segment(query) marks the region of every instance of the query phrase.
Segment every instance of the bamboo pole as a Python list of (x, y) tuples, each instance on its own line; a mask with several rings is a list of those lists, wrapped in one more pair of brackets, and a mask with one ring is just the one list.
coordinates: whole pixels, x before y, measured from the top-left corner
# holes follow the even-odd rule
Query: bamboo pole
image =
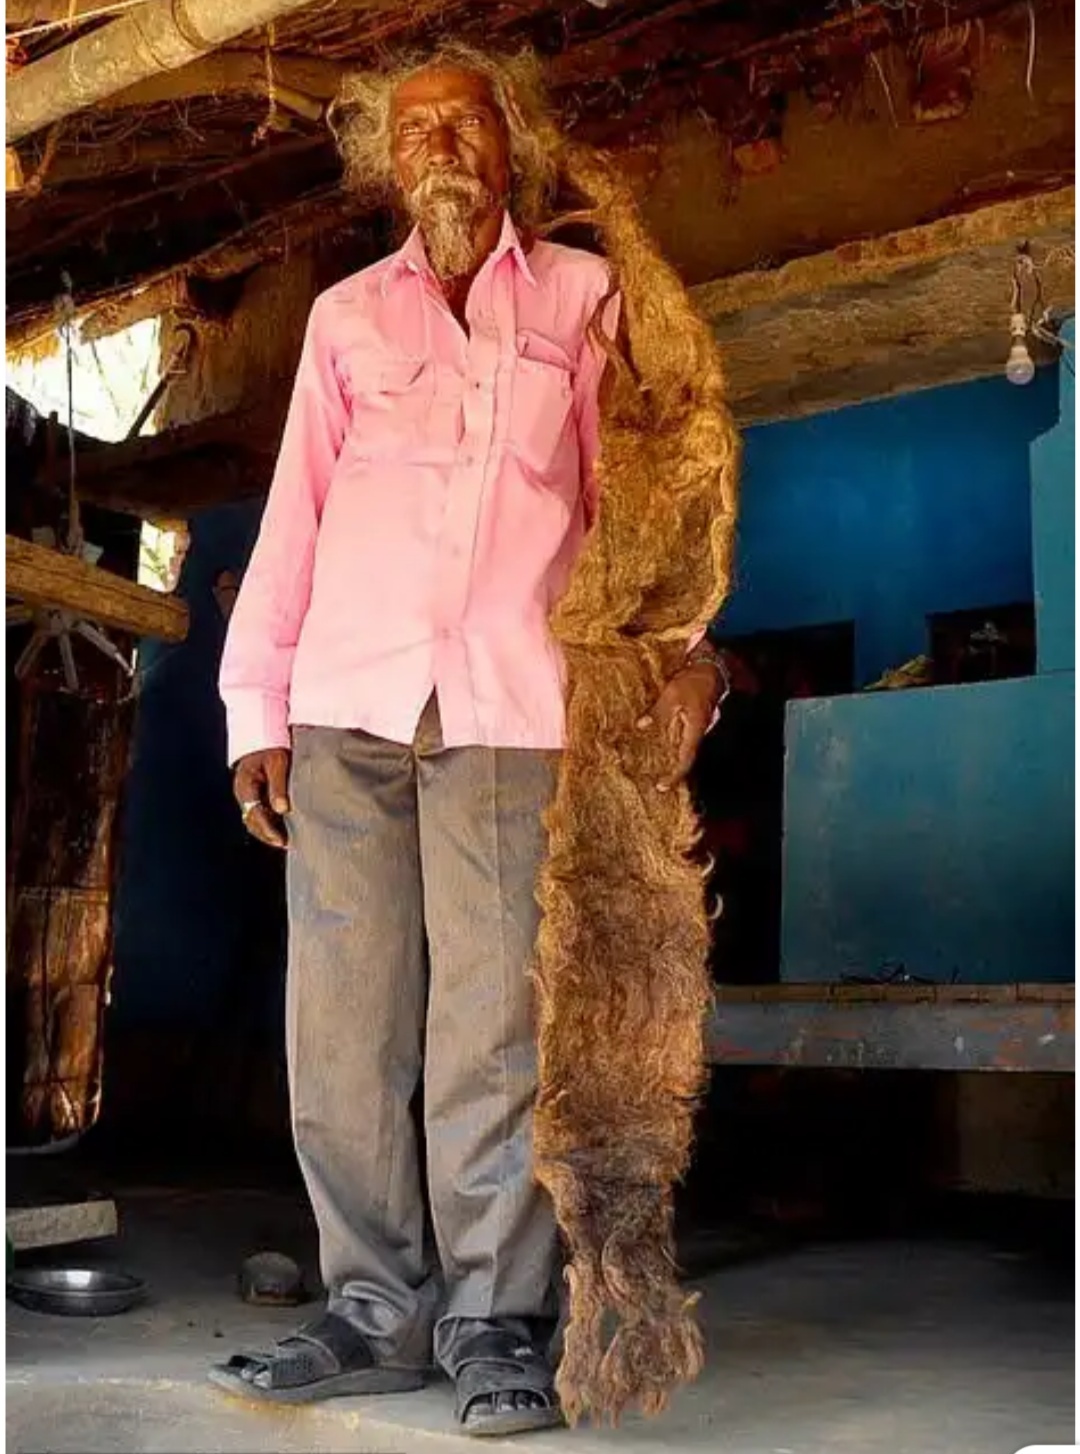
[(7, 141), (9, 145), (79, 110), (95, 104), (150, 77), (184, 66), (235, 38), (309, 6), (312, 0), (148, 0), (114, 21), (43, 57), (8, 77), (6, 113)]

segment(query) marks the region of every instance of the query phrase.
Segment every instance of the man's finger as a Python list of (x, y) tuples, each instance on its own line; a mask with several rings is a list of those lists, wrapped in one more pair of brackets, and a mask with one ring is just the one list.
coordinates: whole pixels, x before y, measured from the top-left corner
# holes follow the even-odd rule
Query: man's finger
[(669, 792), (687, 777), (693, 766), (701, 739), (704, 734), (700, 727), (692, 722), (684, 710), (678, 716), (677, 733), (673, 736), (677, 752), (676, 763), (672, 773), (660, 780), (657, 784), (658, 791)]
[(267, 764), (267, 789), (270, 806), (277, 815), (286, 815), (290, 810), (290, 802), (288, 794), (289, 756), (283, 752), (270, 755)]
[(670, 732), (672, 723), (673, 711), (670, 693), (665, 689), (655, 701), (652, 707), (638, 719), (636, 725), (639, 730), (646, 730), (659, 726), (663, 731)]
[(234, 775), (233, 784), (234, 796), (242, 808), (248, 802), (262, 799), (265, 780), (265, 774), (261, 764), (242, 761), (237, 767)]
[(280, 849), (287, 849), (287, 839), (283, 830), (277, 824), (265, 806), (260, 804), (245, 815), (244, 823), (249, 833), (259, 841), (269, 846)]

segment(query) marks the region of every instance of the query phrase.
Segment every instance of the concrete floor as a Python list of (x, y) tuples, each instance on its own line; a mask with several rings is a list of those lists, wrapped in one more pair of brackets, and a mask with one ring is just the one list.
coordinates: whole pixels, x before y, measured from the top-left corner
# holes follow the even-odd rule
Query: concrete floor
[[(1013, 1454), (1026, 1445), (1075, 1443), (1072, 1278), (1035, 1257), (971, 1244), (924, 1241), (817, 1246), (728, 1267), (701, 1279), (710, 1352), (705, 1374), (657, 1421), (630, 1420), (618, 1431), (555, 1431), (516, 1441), (519, 1448), (656, 1454), (669, 1449), (735, 1454)], [(207, 1363), (286, 1333), (304, 1313), (251, 1310), (235, 1294), (235, 1273), (244, 1254), (271, 1245), (308, 1260), (313, 1250), (306, 1213), (293, 1199), (256, 1192), (224, 1196), (158, 1192), (120, 1199), (121, 1239), (78, 1257), (78, 1264), (118, 1264), (149, 1279), (153, 1296), (145, 1306), (118, 1317), (93, 1321), (38, 1316), (8, 1303), (7, 1428), (11, 1454), (300, 1454), (398, 1454), (478, 1446), (453, 1434), (450, 1387), (440, 1382), (415, 1395), (335, 1402), (302, 1411), (257, 1411), (223, 1396), (203, 1382)]]

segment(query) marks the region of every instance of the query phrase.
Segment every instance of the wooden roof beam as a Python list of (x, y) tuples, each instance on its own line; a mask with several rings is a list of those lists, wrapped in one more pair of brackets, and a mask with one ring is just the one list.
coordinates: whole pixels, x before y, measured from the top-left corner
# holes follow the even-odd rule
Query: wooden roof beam
[[(104, 99), (99, 105), (102, 110), (132, 109), (208, 96), (242, 95), (262, 98), (268, 95), (267, 65), (264, 52), (234, 49), (217, 51), (175, 69), (151, 76)], [(316, 57), (273, 55), (273, 74), (275, 94), (300, 95), (321, 107), (335, 96), (345, 68), (341, 63)]]
[(265, 494), (271, 478), (288, 400), (288, 382), (283, 385), (276, 410), (273, 403), (176, 427), (151, 436), (96, 447), (80, 456), (78, 472), (80, 499), (89, 504), (146, 519), (183, 518), (214, 505)]
[(10, 535), (6, 537), (6, 595), (32, 607), (70, 612), (79, 617), (139, 636), (154, 637), (169, 641), (183, 641), (188, 631), (188, 609), (185, 603), (76, 558)]
[(123, 90), (165, 72), (175, 70), (215, 50), (240, 35), (305, 8), (312, 0), (187, 0), (182, 8), (169, 0), (149, 0), (106, 25), (80, 37), (9, 76), (6, 91), (6, 139), (9, 146), (75, 112), (98, 104)]
[(1047, 304), (1069, 308), (1075, 303), (1075, 188), (1069, 187), (952, 216), (894, 234), (857, 242), (768, 271), (741, 273), (693, 289), (693, 296), (723, 347), (730, 399), (737, 418), (744, 424), (807, 414), (1002, 372), (1008, 351), (1011, 274), (1016, 246), (1027, 241), (1042, 267)]

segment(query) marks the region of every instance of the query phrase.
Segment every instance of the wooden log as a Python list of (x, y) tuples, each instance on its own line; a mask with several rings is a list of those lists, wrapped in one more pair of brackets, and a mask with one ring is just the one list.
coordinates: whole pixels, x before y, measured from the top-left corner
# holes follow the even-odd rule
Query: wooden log
[(79, 496), (84, 503), (156, 522), (169, 518), (184, 519), (211, 506), (264, 495), (273, 472), (292, 380), (286, 377), (269, 383), (259, 407), (227, 413), (116, 443), (95, 443), (79, 450)]
[[(105, 295), (98, 305), (84, 315), (79, 326), (80, 343), (88, 343), (112, 336), (148, 319), (156, 319), (175, 311), (178, 315), (198, 316), (200, 310), (192, 299), (185, 274), (178, 270), (166, 273), (135, 289)], [(56, 327), (55, 319), (50, 314), (46, 321), (38, 318), (13, 331), (16, 340), (26, 337), (30, 342), (45, 329)]]
[[(195, 97), (237, 95), (262, 98), (267, 96), (267, 61), (261, 51), (224, 50), (199, 59), (172, 71), (153, 76), (104, 99), (99, 107), (102, 111), (146, 107), (189, 100)], [(272, 62), (275, 91), (279, 93), (281, 88), (320, 103), (329, 102), (336, 93), (345, 68), (341, 63), (316, 57), (273, 55)]]
[[(247, 450), (225, 446), (213, 451), (182, 453), (134, 466), (104, 470), (91, 480), (84, 477), (80, 491), (81, 499), (98, 507), (156, 522), (166, 518), (185, 518), (215, 506), (266, 495), (275, 462), (271, 453), (261, 456)], [(287, 402), (287, 390), (282, 393), (282, 416)]]
[(147, 0), (146, 4), (48, 54), (8, 77), (6, 111), (9, 144), (162, 72), (175, 70), (224, 45), (230, 40), (303, 8), (311, 0), (188, 0), (181, 10), (169, 0)]
[[(85, 452), (79, 460), (80, 496), (90, 498), (103, 479), (132, 474), (140, 470), (160, 470), (169, 459), (183, 459), (186, 470), (193, 467), (191, 461), (214, 452), (245, 452), (263, 460), (275, 458), (284, 418), (284, 406), (263, 398), (258, 406), (215, 415), (171, 427), (152, 435), (135, 437), (112, 443), (96, 442), (94, 448)], [(286, 402), (292, 380), (283, 379), (282, 384)]]
[(1010, 246), (1048, 234), (1069, 236), (1075, 217), (1075, 188), (1070, 186), (947, 217), (899, 233), (847, 243), (829, 252), (795, 260), (782, 268), (741, 274), (699, 286), (693, 291), (698, 305), (713, 317), (805, 297), (835, 288), (861, 289), (871, 284), (879, 285), (916, 267), (920, 268), (989, 246)]
[(102, 0), (5, 0), (5, 24), (11, 30), (35, 25), (54, 24), (77, 21), (84, 12), (100, 9)]
[(1046, 303), (1067, 308), (1073, 305), (1075, 189), (1069, 187), (952, 216), (923, 226), (843, 246), (774, 270), (742, 273), (693, 289), (694, 299), (722, 342), (733, 409), (741, 424), (793, 417), (1002, 372), (1007, 354), (1011, 277), (1016, 246), (1029, 240), (1037, 263), (1042, 262)]
[(184, 640), (188, 627), (188, 610), (185, 603), (74, 558), (9, 535), (6, 539), (6, 595), (38, 608), (68, 611), (108, 627), (171, 641)]
[(102, 475), (92, 482), (84, 481), (80, 493), (83, 500), (100, 508), (158, 523), (165, 519), (183, 519), (214, 506), (265, 496), (273, 470), (273, 460), (258, 461), (245, 452), (224, 450), (214, 455), (183, 455), (127, 470)]

